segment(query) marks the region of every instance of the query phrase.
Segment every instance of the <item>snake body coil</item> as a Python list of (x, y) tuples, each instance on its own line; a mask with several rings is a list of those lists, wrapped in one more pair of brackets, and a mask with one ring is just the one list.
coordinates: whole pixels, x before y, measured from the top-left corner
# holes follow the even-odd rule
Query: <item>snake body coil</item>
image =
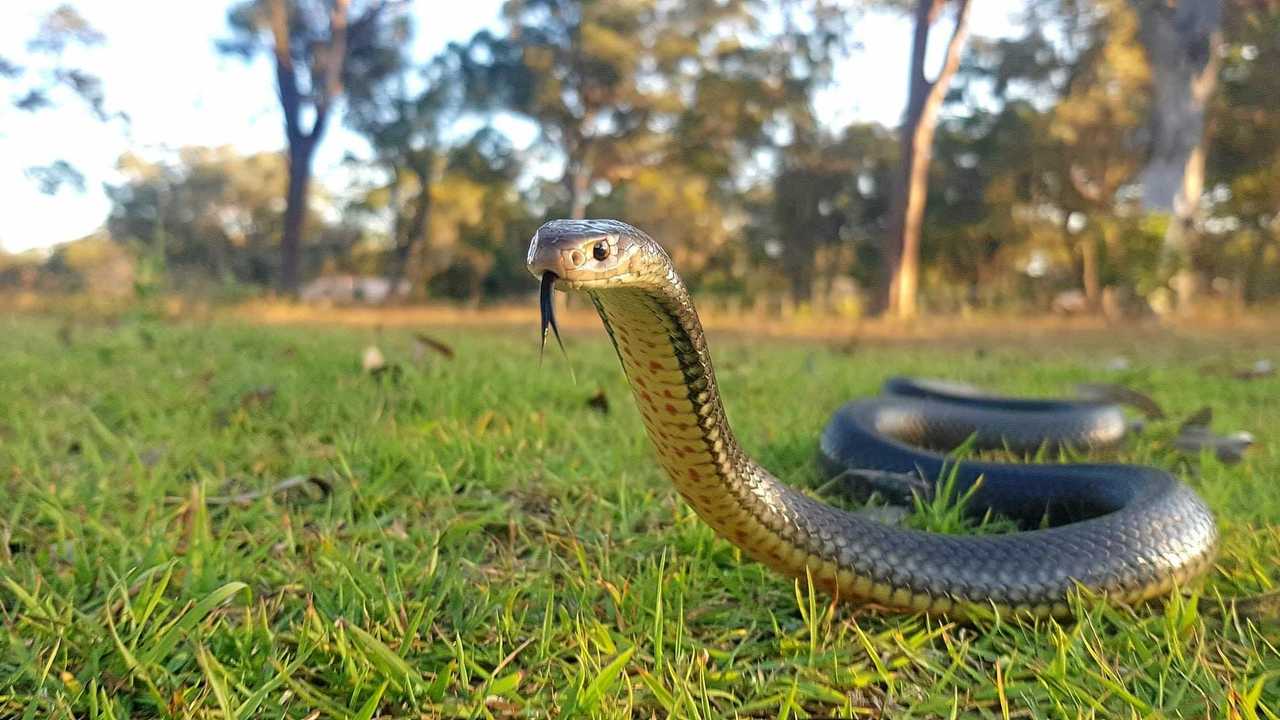
[(1116, 442), (1125, 430), (1119, 411), (1106, 405), (977, 397), (952, 388), (897, 381), (879, 398), (853, 402), (837, 410), (822, 435), (819, 455), (830, 474), (858, 468), (917, 474), (932, 481), (953, 468), (956, 491), (963, 493), (982, 477), (968, 504), (971, 511), (993, 510), (1034, 528), (1047, 519), (1051, 526), (998, 535), (953, 536), (896, 527), (838, 510), (785, 485), (748, 457), (735, 440), (724, 413), (703, 331), (687, 290), (661, 247), (641, 231), (617, 221), (554, 221), (541, 227), (530, 245), (528, 269), (561, 289), (583, 291), (591, 298), (615, 346), (660, 463), (680, 493), (716, 532), (762, 563), (793, 577), (813, 576), (815, 583), (841, 596), (905, 610), (964, 613), (978, 606), (1039, 615), (1067, 614), (1069, 592), (1078, 585), (1120, 602), (1134, 602), (1163, 593), (1204, 571), (1212, 561), (1218, 532), (1207, 508), (1191, 489), (1160, 469), (1125, 465), (1034, 465), (966, 461), (949, 470), (941, 453), (977, 432), (979, 446), (1021, 448), (1058, 444), (1094, 447)]

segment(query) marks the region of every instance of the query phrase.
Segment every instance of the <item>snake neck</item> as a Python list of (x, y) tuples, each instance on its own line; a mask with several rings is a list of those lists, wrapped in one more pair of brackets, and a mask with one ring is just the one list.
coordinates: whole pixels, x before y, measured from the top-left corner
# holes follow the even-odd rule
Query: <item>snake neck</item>
[[(665, 285), (652, 288), (617, 288), (590, 294), (616, 349), (661, 466), (683, 498), (707, 524), (754, 559), (793, 575), (803, 575), (806, 562), (787, 538), (804, 523), (797, 509), (817, 504), (784, 485), (747, 456), (736, 441), (724, 412), (702, 326), (681, 280), (671, 272)], [(829, 559), (813, 559), (816, 581), (826, 587), (835, 587), (836, 569)]]
[(746, 462), (726, 419), (704, 333), (687, 291), (677, 277), (673, 283), (650, 289), (628, 288), (591, 293), (594, 303), (613, 342), (660, 463), (680, 493), (703, 518), (717, 516), (727, 505), (737, 506), (736, 487), (741, 463)]
[[(1157, 594), (1202, 572), (1211, 560), (1215, 532), (1211, 516), (1195, 495), (1172, 479), (1125, 476), (1119, 482), (1154, 487), (1160, 493), (1084, 523), (1006, 535), (974, 537), (945, 536), (892, 527), (839, 511), (784, 485), (745, 455), (732, 434), (721, 402), (703, 330), (684, 285), (672, 271), (653, 284), (588, 291), (613, 342), (662, 468), (680, 493), (706, 523), (749, 556), (793, 577), (804, 578), (843, 597), (863, 598), (896, 608), (966, 613), (973, 607), (995, 607), (1041, 614), (1067, 614), (1066, 598), (1077, 582), (1130, 603)], [(990, 477), (1027, 476), (1025, 466), (982, 466)], [(845, 417), (843, 434), (867, 429)], [(1105, 466), (1085, 468), (1088, 472), (1107, 471)]]

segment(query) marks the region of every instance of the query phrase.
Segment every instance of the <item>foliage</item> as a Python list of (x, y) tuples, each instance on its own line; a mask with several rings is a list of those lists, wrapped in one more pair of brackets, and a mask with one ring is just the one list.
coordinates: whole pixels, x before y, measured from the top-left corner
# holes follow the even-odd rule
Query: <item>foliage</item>
[(392, 248), (385, 272), (393, 278), (404, 278), (413, 256), (431, 252), (430, 221), (436, 182), (448, 148), (442, 137), (449, 120), (456, 116), (462, 97), (456, 65), (448, 52), (428, 62), (417, 81), (424, 86), (410, 89), (412, 65), (400, 63), (391, 82), (366, 84), (351, 93), (347, 120), (351, 127), (368, 139), (373, 149), (373, 164), (386, 173), (385, 180), (367, 191), (357, 203), (357, 208), (390, 218), (390, 237)]
[[(729, 180), (761, 148), (778, 142), (785, 135), (812, 131), (815, 125), (809, 103), (813, 92), (826, 80), (844, 34), (844, 13), (822, 2), (776, 3), (754, 0), (691, 4), (584, 2), (573, 0), (507, 2), (504, 12), (509, 27), (503, 36), (483, 31), (458, 51), (473, 104), (509, 108), (536, 121), (543, 142), (563, 157), (567, 215), (581, 218), (594, 195), (607, 194), (612, 185), (630, 182), (646, 168), (662, 167), (678, 178), (691, 171), (718, 184)], [(778, 31), (761, 19), (770, 16), (782, 22)]]
[(491, 131), (481, 130), (467, 142), (449, 153), (442, 179), (432, 187), (432, 203), (437, 209), (432, 215), (430, 226), (431, 246), (424, 246), (411, 261), (411, 275), (428, 284), (433, 295), (479, 302), (482, 296), (498, 297), (528, 288), (528, 274), (523, 265), (527, 243), (541, 221), (529, 213), (515, 187), (515, 180), (520, 168), (515, 153), (505, 138)]
[[(242, 156), (230, 148), (182, 147), (172, 159), (154, 162), (129, 154), (121, 158), (118, 167), (125, 181), (107, 189), (114, 206), (106, 226), (114, 239), (167, 266), (179, 286), (206, 278), (218, 283), (234, 282), (268, 286), (277, 277), (282, 198), (288, 180), (285, 161), (277, 152)], [(318, 214), (311, 219), (317, 237), (308, 247), (308, 265), (317, 269), (326, 254), (345, 255), (353, 231), (328, 224)]]
[[(1000, 255), (1025, 262), (1031, 254), (1064, 263), (1096, 309), (1108, 279), (1127, 284), (1125, 291), (1134, 292), (1144, 278), (1144, 265), (1121, 264), (1131, 259), (1124, 227), (1133, 228), (1137, 208), (1122, 191), (1142, 166), (1138, 137), (1147, 122), (1148, 68), (1138, 37), (1137, 15), (1122, 0), (1095, 0), (1084, 13), (1076, 2), (1043, 2), (1031, 6), (1039, 23), (1052, 22), (1062, 31), (1060, 39), (1049, 40), (1042, 24), (1032, 24), (1025, 38), (979, 44), (964, 74), (968, 101), (976, 102), (983, 87), (1003, 94), (1007, 103), (996, 113), (977, 111), (970, 116), (960, 137), (952, 137), (952, 158), (968, 166), (950, 172), (961, 177), (950, 198), (968, 198), (967, 205), (948, 208), (932, 222), (943, 231), (969, 233), (987, 252), (969, 256), (967, 276), (976, 284), (1000, 277), (1005, 283), (1018, 277), (988, 263)], [(957, 209), (979, 227), (951, 224)], [(977, 195), (986, 176), (985, 194)]]
[(62, 91), (68, 91), (85, 104), (98, 119), (106, 121), (110, 116), (105, 107), (105, 101), (100, 78), (86, 70), (64, 64), (64, 55), (69, 49), (88, 48), (102, 44), (105, 38), (73, 6), (62, 4), (46, 15), (36, 35), (27, 45), (30, 59), (47, 59), (40, 67), (25, 67), (0, 57), (0, 76), (27, 80), (27, 86), (14, 100), (15, 108), (30, 112), (52, 108), (57, 104), (56, 96)]
[[(298, 240), (304, 273), (352, 271), (409, 280), (415, 298), (496, 299), (528, 292), (522, 247), (540, 220), (567, 215), (617, 216), (647, 230), (668, 246), (690, 285), (740, 308), (858, 308), (877, 285), (884, 264), (894, 166), (902, 160), (893, 129), (858, 122), (840, 128), (815, 116), (814, 101), (844, 51), (861, 8), (818, 0), (725, 0), (689, 3), (609, 0), (535, 0), (505, 3), (501, 24), (422, 62), (410, 58), (413, 28), (404, 4), (386, 0), (352, 1), (342, 72), (333, 73), (334, 17), (345, 1), (252, 0), (233, 4), (221, 50), (240, 56), (277, 51), (272, 11), (285, 7), (286, 88), (297, 90), (288, 159), (261, 167), (258, 181), (218, 179), (242, 174), (231, 157), (159, 161), (149, 175), (130, 170), (113, 191), (113, 234), (143, 249), (142, 264), (220, 283), (230, 280), (265, 287), (285, 270), (291, 213), (308, 197), (310, 154), (339, 102), (346, 125), (369, 141), (369, 153), (346, 158), (352, 185), (339, 189), (347, 219), (337, 227), (312, 210), (296, 220), (320, 223)], [(1141, 170), (1147, 166), (1154, 84), (1141, 36), (1153, 4), (1131, 0), (1026, 0), (1021, 35), (972, 39), (945, 103), (932, 146), (921, 248), (922, 301), (929, 309), (1048, 308), (1059, 293), (1081, 291), (1092, 310), (1114, 308), (1117, 297), (1136, 312), (1150, 312), (1171, 289), (1166, 256), (1171, 224), (1139, 207)], [(1230, 1), (1223, 17), (1219, 83), (1208, 116), (1206, 188), (1187, 261), (1223, 303), (1264, 302), (1280, 296), (1280, 122), (1275, 111), (1280, 8), (1274, 2)], [(66, 6), (53, 13), (24, 61), (0, 60), (0, 76), (65, 94), (58, 63), (101, 37)], [(48, 190), (85, 183), (73, 164), (56, 160), (29, 175)], [(496, 130), (521, 117), (539, 131), (531, 148), (516, 148)], [(191, 198), (192, 206), (163, 209), (165, 191)]]
[(1210, 113), (1211, 150), (1208, 155), (1207, 182), (1210, 206), (1204, 228), (1206, 238), (1197, 261), (1212, 270), (1212, 275), (1229, 281), (1244, 298), (1252, 301), (1280, 294), (1280, 203), (1280, 117), (1275, 112), (1275, 99), (1280, 93), (1280, 75), (1270, 70), (1280, 61), (1280, 3), (1229, 3), (1224, 17), (1226, 37), (1217, 101)]
[(853, 125), (837, 138), (818, 137), (814, 142), (797, 142), (786, 149), (772, 189), (773, 199), (770, 228), (775, 246), (765, 248), (765, 255), (777, 258), (791, 285), (792, 300), (807, 304), (822, 296), (815, 296), (815, 279), (821, 276), (827, 289), (835, 278), (851, 274), (862, 287), (872, 287), (881, 261), (879, 237), (884, 233), (897, 151), (897, 140), (880, 127)]
[[(61, 4), (44, 17), (37, 33), (27, 44), (26, 65), (0, 55), (0, 76), (16, 91), (12, 98), (14, 107), (25, 112), (51, 111), (69, 96), (84, 104), (96, 120), (105, 122), (115, 119), (129, 120), (125, 114), (108, 111), (101, 79), (92, 71), (67, 59), (68, 51), (87, 49), (102, 44), (106, 38), (71, 5)], [(53, 195), (66, 186), (83, 193), (85, 182), (83, 175), (67, 159), (56, 159), (45, 165), (28, 168), (25, 173), (36, 183), (42, 193)]]

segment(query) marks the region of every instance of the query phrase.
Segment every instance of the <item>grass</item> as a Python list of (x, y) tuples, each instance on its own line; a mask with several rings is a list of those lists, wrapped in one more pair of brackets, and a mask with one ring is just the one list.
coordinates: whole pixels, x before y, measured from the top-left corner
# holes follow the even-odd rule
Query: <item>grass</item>
[[(1225, 596), (1271, 591), (1280, 580), (1280, 454), (1269, 434), (1280, 421), (1280, 379), (1238, 380), (1219, 369), (1280, 356), (1280, 340), (1116, 335), (1080, 347), (1061, 341), (975, 347), (877, 344), (853, 349), (711, 336), (721, 385), (741, 440), (761, 461), (794, 484), (815, 487), (815, 439), (827, 415), (845, 398), (872, 393), (889, 373), (944, 376), (1026, 394), (1063, 394), (1076, 382), (1104, 379), (1148, 391), (1178, 415), (1211, 403), (1218, 429), (1250, 429), (1262, 439), (1243, 464), (1227, 467), (1208, 457), (1179, 460), (1157, 427), (1121, 451), (1120, 459), (1175, 468), (1204, 495), (1225, 534), (1219, 564), (1194, 594), (1135, 610), (1079, 599), (1077, 621), (1024, 623), (998, 619), (967, 626), (925, 616), (887, 615), (830, 600), (747, 561), (697, 519), (660, 474), (603, 332), (567, 337), (576, 384), (555, 352), (538, 368), (535, 329), (433, 329), (458, 355), (415, 360), (408, 330), (264, 328), (238, 323), (84, 325), (65, 332), (52, 320), (8, 317), (0, 326), (0, 716), (33, 718), (220, 717), (961, 717), (1276, 718), (1280, 712), (1280, 624), (1205, 613)], [(372, 377), (360, 369), (361, 349), (374, 342), (398, 369)], [(298, 475), (321, 477), (330, 492), (308, 485), (270, 493), (277, 482)], [(1116, 353), (1132, 359), (1131, 371), (1102, 369)], [(599, 389), (609, 401), (607, 414), (586, 402)]]

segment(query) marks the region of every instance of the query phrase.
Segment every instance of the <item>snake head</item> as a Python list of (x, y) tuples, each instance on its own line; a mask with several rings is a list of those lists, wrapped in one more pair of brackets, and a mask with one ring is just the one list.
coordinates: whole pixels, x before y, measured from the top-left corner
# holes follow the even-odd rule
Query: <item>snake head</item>
[(640, 283), (651, 277), (665, 277), (670, 261), (665, 252), (652, 238), (633, 226), (614, 220), (555, 220), (542, 225), (532, 238), (527, 257), (527, 267), (534, 276), (543, 279), (551, 272), (556, 288), (562, 290), (592, 290)]
[(544, 351), (548, 332), (552, 332), (563, 351), (552, 300), (553, 288), (565, 291), (578, 290), (596, 293), (613, 288), (680, 284), (668, 255), (653, 239), (633, 226), (614, 220), (555, 220), (542, 225), (532, 238), (527, 257), (527, 269), (541, 281), (540, 296), (542, 347)]

